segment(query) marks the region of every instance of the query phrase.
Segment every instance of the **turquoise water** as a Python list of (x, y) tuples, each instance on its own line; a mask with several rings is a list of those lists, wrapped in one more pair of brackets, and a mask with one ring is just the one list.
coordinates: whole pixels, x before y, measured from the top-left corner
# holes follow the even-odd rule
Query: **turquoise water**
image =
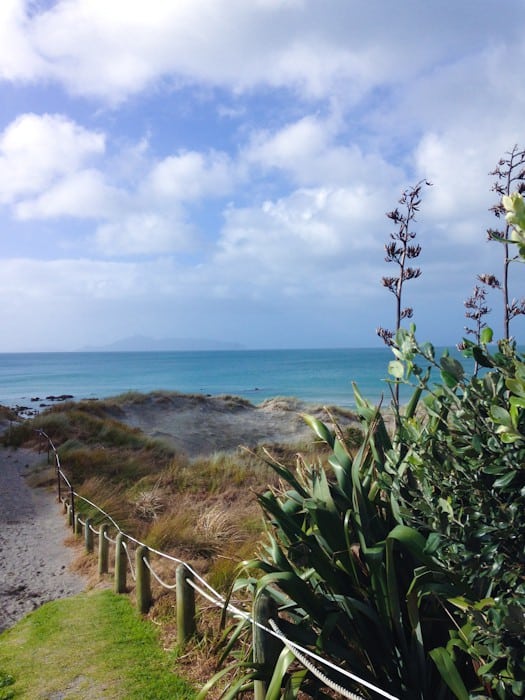
[(160, 389), (191, 393), (239, 395), (255, 403), (277, 396), (288, 396), (311, 402), (344, 406), (353, 406), (352, 381), (356, 381), (362, 394), (376, 402), (383, 393), (388, 400), (391, 395), (384, 380), (392, 353), (386, 348), (360, 349), (220, 351), (206, 352), (144, 352), (32, 353), (0, 354), (0, 405), (31, 405), (31, 399), (38, 398), (44, 401), (50, 395), (72, 394), (75, 399), (108, 397), (131, 391), (147, 392)]

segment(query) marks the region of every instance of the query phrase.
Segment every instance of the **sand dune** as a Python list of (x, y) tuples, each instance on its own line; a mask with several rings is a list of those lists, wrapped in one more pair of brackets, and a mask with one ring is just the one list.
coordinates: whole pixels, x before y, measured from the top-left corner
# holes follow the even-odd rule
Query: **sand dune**
[[(303, 419), (301, 414), (310, 413), (327, 421), (328, 416), (322, 407), (314, 406), (288, 398), (275, 398), (256, 405), (238, 397), (222, 396), (187, 395), (169, 392), (155, 392), (148, 394), (140, 394), (123, 397), (110, 409), (109, 414), (116, 419), (138, 428), (148, 435), (166, 440), (170, 445), (192, 457), (206, 455), (219, 451), (233, 450), (240, 446), (254, 447), (260, 445), (300, 443), (314, 439), (312, 432)], [(332, 408), (333, 415), (344, 426), (354, 422), (352, 414), (345, 410)]]

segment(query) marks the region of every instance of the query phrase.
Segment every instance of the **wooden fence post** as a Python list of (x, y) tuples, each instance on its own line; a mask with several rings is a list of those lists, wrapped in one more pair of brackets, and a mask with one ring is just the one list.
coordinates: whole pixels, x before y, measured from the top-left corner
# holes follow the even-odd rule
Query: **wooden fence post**
[(106, 537), (108, 529), (108, 525), (106, 523), (102, 523), (99, 529), (99, 553), (98, 570), (100, 574), (108, 573), (108, 562), (109, 542)]
[(73, 530), (75, 535), (82, 535), (82, 525), (80, 521), (80, 516), (78, 512), (76, 512), (74, 516), (74, 526)]
[(92, 553), (94, 548), (93, 535), (91, 528), (91, 519), (86, 517), (85, 524), (85, 530), (84, 534), (85, 542), (85, 548), (87, 553)]
[(255, 666), (261, 672), (263, 679), (254, 681), (254, 700), (265, 700), (267, 689), (267, 685), (273, 672), (275, 664), (279, 656), (282, 645), (278, 639), (259, 627), (257, 623), (265, 627), (269, 627), (269, 620), (276, 616), (276, 606), (274, 601), (267, 593), (263, 591), (255, 598), (253, 609), (253, 623), (252, 627), (253, 641), (253, 657)]
[[(62, 499), (61, 492), (61, 477), (58, 463), (55, 458), (55, 465), (57, 481), (57, 499), (59, 503), (60, 503)], [(49, 447), (48, 445), (48, 464), (49, 462)]]
[(136, 594), (137, 608), (141, 614), (147, 613), (152, 604), (151, 585), (151, 577), (149, 569), (146, 565), (144, 560), (149, 561), (149, 549), (145, 546), (139, 546), (136, 551)]
[(188, 580), (193, 580), (193, 574), (184, 564), (180, 564), (176, 570), (176, 604), (177, 626), (177, 637), (180, 645), (185, 645), (196, 632), (195, 611), (195, 592), (191, 585), (189, 585)]
[(71, 527), (74, 527), (75, 519), (75, 497), (73, 489), (73, 486), (70, 486), (70, 502), (71, 510), (70, 523)]
[(115, 574), (114, 587), (115, 593), (120, 594), (126, 591), (127, 562), (124, 544), (123, 534), (119, 532), (116, 537), (115, 552)]

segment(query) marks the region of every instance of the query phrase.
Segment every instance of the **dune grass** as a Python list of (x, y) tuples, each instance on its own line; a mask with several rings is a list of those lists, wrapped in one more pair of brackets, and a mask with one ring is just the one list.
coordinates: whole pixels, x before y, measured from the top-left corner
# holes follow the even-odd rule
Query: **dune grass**
[(26, 617), (14, 627), (0, 634), (0, 700), (17, 699), (35, 700), (63, 696), (71, 700), (102, 697), (112, 700), (189, 700), (195, 697), (195, 692), (188, 683), (176, 675), (176, 653), (163, 651), (159, 645), (157, 630), (151, 622), (141, 619), (126, 596), (118, 596), (107, 590), (101, 590), (46, 604)]

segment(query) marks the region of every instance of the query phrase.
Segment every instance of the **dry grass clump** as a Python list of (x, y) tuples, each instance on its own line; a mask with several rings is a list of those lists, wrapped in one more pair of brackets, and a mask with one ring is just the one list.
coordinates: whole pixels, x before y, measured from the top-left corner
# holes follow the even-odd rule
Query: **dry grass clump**
[(254, 404), (247, 399), (241, 397), (228, 394), (216, 396), (217, 400), (225, 404), (229, 407), (233, 409), (240, 408), (253, 408)]
[[(124, 484), (111, 484), (102, 476), (95, 475), (85, 480), (80, 491), (81, 496), (95, 504), (117, 522), (122, 529), (134, 534), (137, 530), (135, 521), (131, 514), (126, 498), (126, 489)], [(90, 518), (94, 526), (108, 521), (101, 512), (81, 499), (76, 498), (77, 511)]]
[(148, 488), (146, 487), (139, 490), (136, 496), (133, 500), (134, 510), (137, 517), (143, 521), (150, 522), (157, 519), (159, 515), (165, 508), (165, 499), (161, 484), (161, 480), (159, 477), (154, 485)]
[(166, 479), (165, 484), (170, 486), (173, 491), (182, 492), (214, 494), (223, 492), (230, 489), (249, 488), (254, 484), (254, 479), (258, 484), (266, 474), (266, 469), (259, 464), (256, 469), (254, 464), (255, 460), (247, 451), (238, 450), (232, 453), (215, 453), (208, 457), (201, 457), (191, 461), (182, 459), (178, 456), (174, 457), (167, 467), (165, 475)]
[[(253, 539), (253, 531), (243, 531), (243, 511), (233, 510), (222, 503), (209, 502), (205, 499), (197, 501), (187, 495), (181, 495), (170, 498), (165, 497), (165, 509), (157, 518), (148, 524), (147, 531), (144, 536), (146, 544), (155, 549), (169, 553), (183, 554), (194, 559), (209, 559), (221, 553), (230, 556), (247, 539)], [(207, 567), (206, 562), (201, 562), (202, 566)]]
[(275, 411), (273, 410), (286, 411), (299, 412), (302, 405), (296, 398), (290, 397), (275, 397), (262, 401), (259, 407), (264, 410)]
[(144, 537), (144, 540), (147, 545), (153, 548), (167, 553), (178, 552), (179, 554), (191, 552), (193, 554), (199, 553), (199, 544), (194, 536), (194, 514), (189, 507), (178, 507), (166, 511), (150, 524)]
[(216, 551), (234, 546), (243, 540), (243, 536), (239, 529), (239, 522), (237, 517), (230, 509), (226, 509), (220, 505), (213, 505), (202, 513), (195, 523), (195, 532), (206, 541), (215, 545)]
[(0, 405), (0, 421), (15, 421), (19, 420), (18, 414), (14, 409), (7, 407), (3, 405)]

